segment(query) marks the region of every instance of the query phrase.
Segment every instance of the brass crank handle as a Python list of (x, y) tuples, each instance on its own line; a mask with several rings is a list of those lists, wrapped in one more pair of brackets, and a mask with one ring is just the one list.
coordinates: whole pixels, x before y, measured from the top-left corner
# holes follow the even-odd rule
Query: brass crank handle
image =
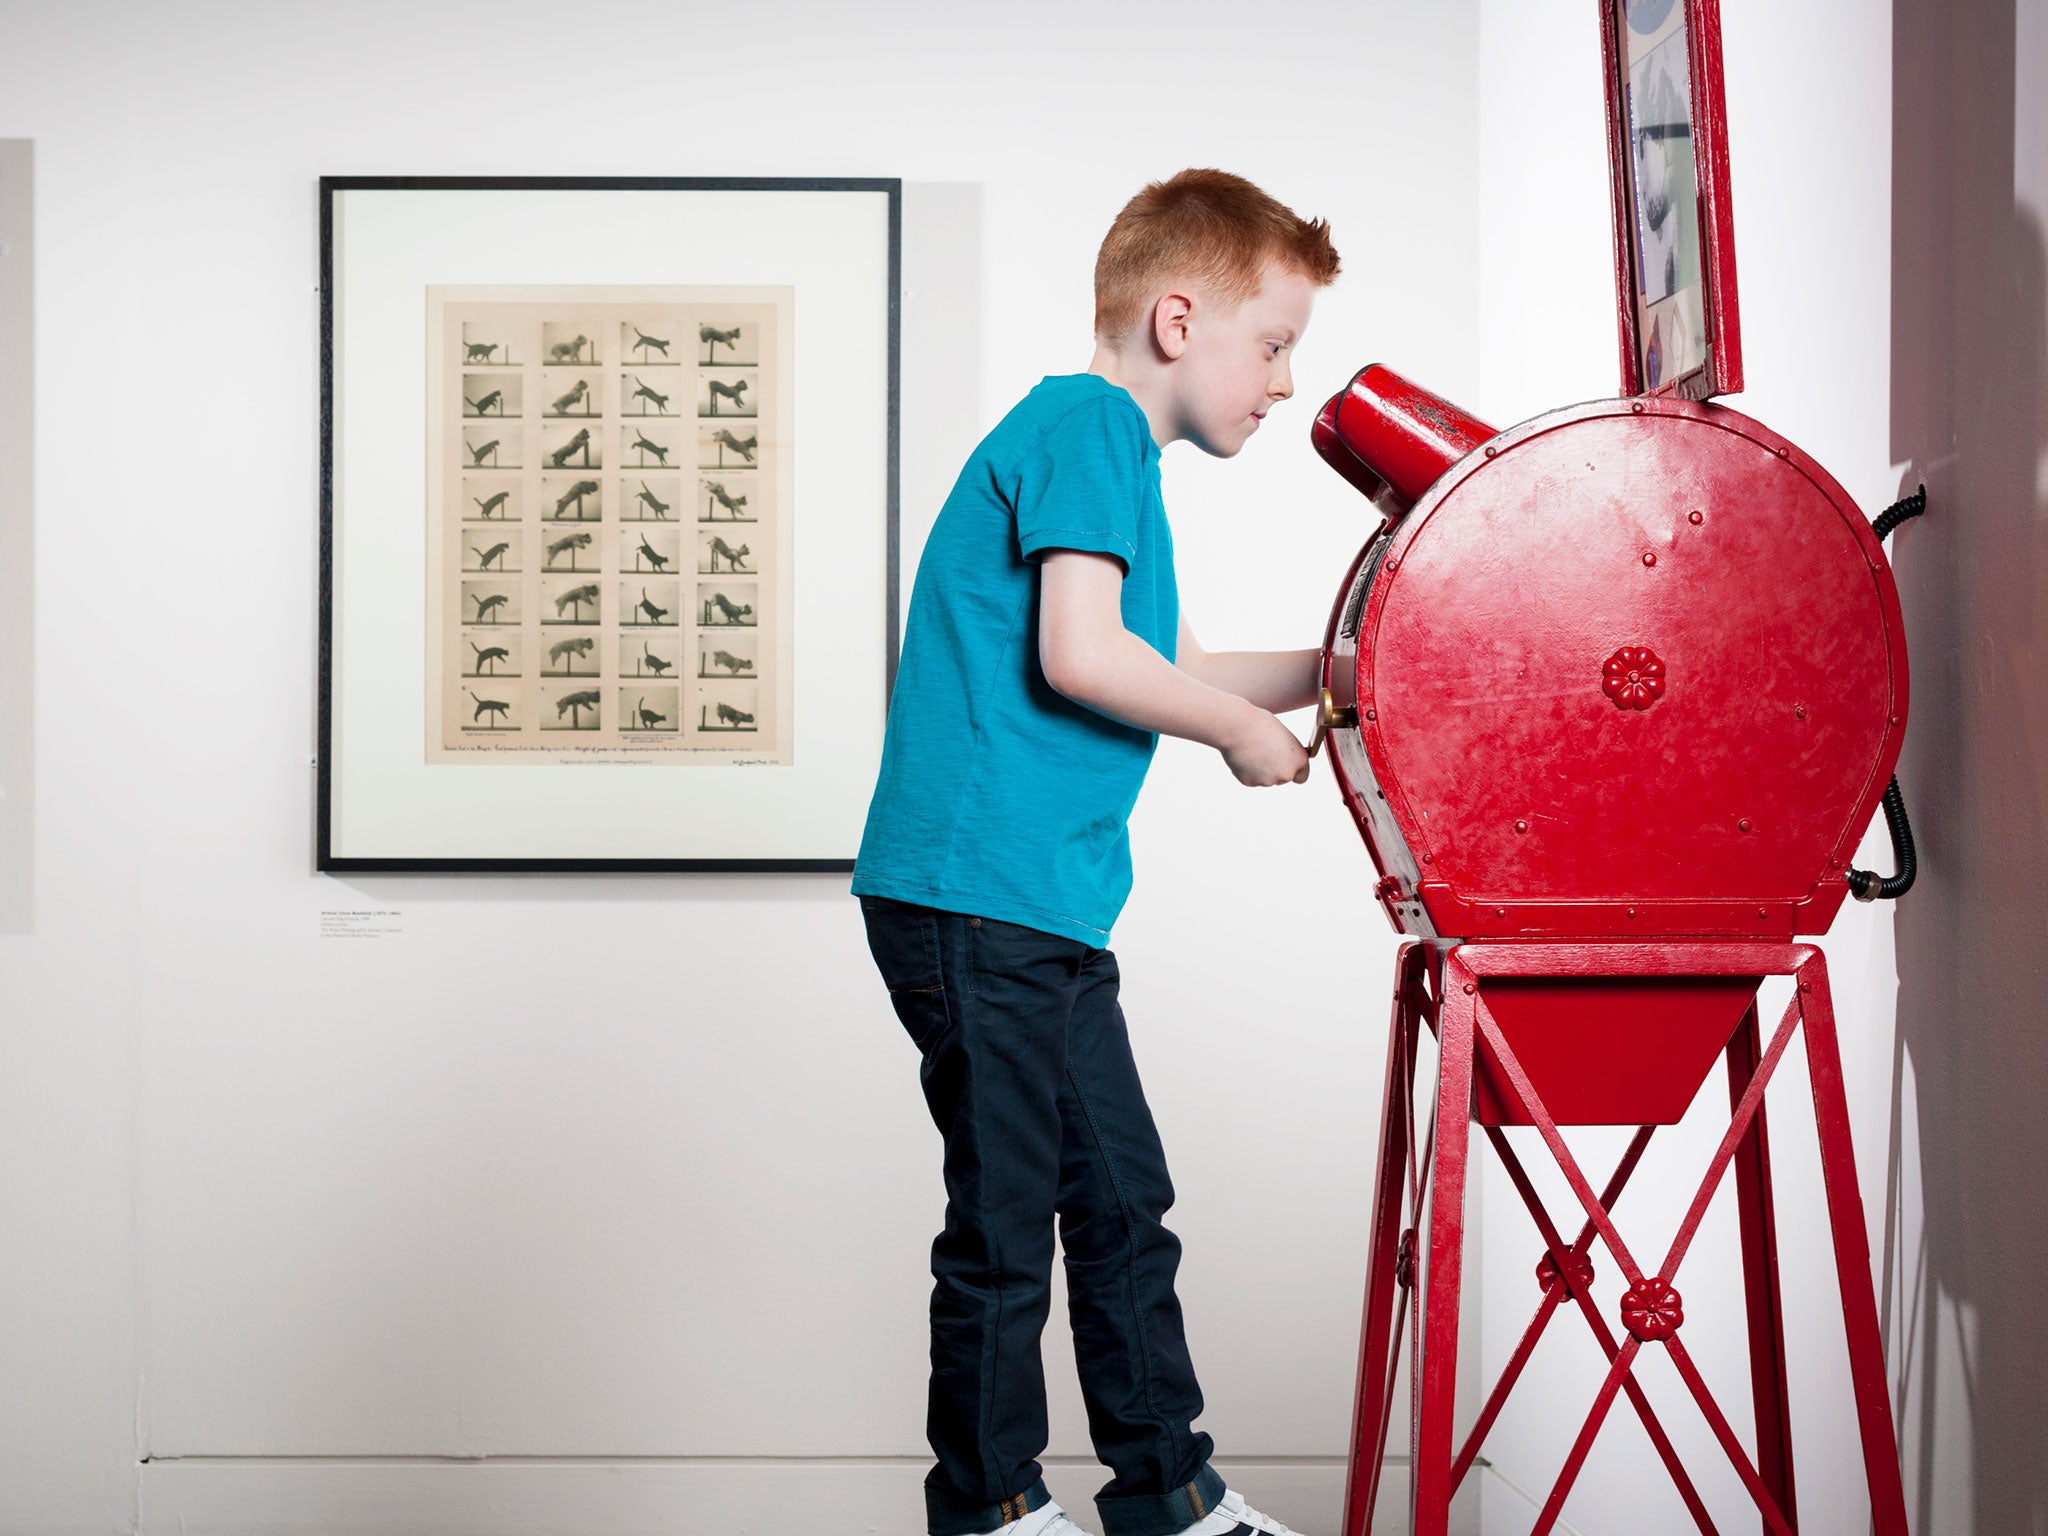
[(1311, 758), (1315, 757), (1332, 730), (1354, 728), (1358, 722), (1358, 712), (1355, 706), (1342, 708), (1338, 707), (1330, 690), (1324, 687), (1320, 693), (1312, 738), (1306, 750)]

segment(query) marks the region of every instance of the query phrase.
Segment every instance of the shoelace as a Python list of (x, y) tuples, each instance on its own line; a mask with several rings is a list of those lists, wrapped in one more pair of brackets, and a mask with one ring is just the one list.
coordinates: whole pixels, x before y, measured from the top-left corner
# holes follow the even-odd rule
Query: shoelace
[(1299, 1536), (1292, 1529), (1276, 1519), (1264, 1515), (1247, 1504), (1233, 1512), (1226, 1509), (1225, 1513), (1233, 1513), (1240, 1522), (1263, 1526), (1270, 1529), (1274, 1536)]

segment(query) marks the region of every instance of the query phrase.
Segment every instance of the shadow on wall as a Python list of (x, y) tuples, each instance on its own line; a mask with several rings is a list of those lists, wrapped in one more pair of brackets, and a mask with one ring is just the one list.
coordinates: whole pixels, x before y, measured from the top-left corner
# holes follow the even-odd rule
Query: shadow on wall
[[(1884, 1282), (1902, 1331), (1890, 1344), (1915, 1533), (1964, 1529), (1935, 1504), (1935, 1487), (1958, 1491), (1978, 1533), (2048, 1530), (2048, 1465), (2041, 1442), (2048, 1345), (2042, 1290), (2048, 1278), (2048, 1120), (2039, 1103), (2048, 1086), (2048, 588), (2048, 262), (2042, 220), (2048, 196), (2048, 0), (1894, 0), (1892, 459), (1909, 463), (1903, 487), (1927, 481), (1930, 515), (1894, 536), (1913, 667), (1913, 714), (1900, 777), (1921, 849), (1921, 881), (1897, 910), (1898, 1017), (1892, 1138), (1895, 1181), (1902, 1148), (1917, 1141), (1925, 1209), (1919, 1248), (1888, 1258)], [(1916, 1087), (1915, 1126), (1902, 1123), (1906, 1074)]]

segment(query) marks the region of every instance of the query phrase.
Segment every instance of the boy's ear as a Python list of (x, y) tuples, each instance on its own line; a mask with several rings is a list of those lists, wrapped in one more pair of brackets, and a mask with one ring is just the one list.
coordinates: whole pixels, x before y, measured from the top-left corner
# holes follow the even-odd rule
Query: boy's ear
[(1194, 305), (1193, 297), (1185, 293), (1170, 290), (1156, 302), (1152, 314), (1153, 341), (1163, 358), (1169, 361), (1178, 359), (1186, 349), (1189, 323)]

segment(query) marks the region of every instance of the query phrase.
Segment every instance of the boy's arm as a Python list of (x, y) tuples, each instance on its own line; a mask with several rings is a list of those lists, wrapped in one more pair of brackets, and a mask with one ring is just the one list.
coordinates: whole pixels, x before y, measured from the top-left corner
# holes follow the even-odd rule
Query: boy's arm
[(1276, 715), (1314, 704), (1320, 696), (1321, 649), (1269, 652), (1204, 652), (1183, 613), (1177, 644), (1176, 666), (1210, 686), (1238, 696)]
[(1063, 696), (1136, 728), (1199, 741), (1220, 751), (1239, 781), (1254, 786), (1306, 781), (1309, 760), (1300, 741), (1268, 711), (1252, 701), (1211, 685), (1178, 667), (1123, 626), (1120, 602), (1123, 567), (1114, 557), (1084, 551), (1051, 548), (1040, 561), (1039, 660), (1047, 682)]

